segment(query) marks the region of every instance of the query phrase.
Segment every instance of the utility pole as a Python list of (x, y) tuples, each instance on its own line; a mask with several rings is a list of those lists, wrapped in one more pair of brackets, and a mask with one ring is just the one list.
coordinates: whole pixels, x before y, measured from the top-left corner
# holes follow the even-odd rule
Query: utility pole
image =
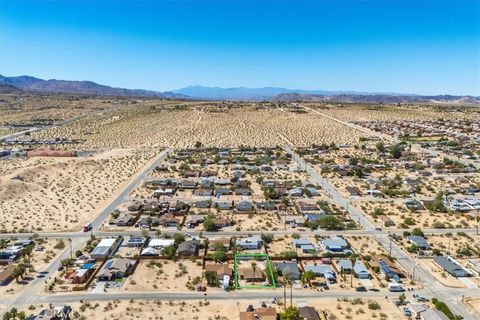
[(73, 259), (72, 250), (72, 242), (71, 238), (68, 238), (70, 251), (70, 259)]
[(390, 238), (389, 253), (389, 257), (393, 256), (392, 255), (392, 239)]

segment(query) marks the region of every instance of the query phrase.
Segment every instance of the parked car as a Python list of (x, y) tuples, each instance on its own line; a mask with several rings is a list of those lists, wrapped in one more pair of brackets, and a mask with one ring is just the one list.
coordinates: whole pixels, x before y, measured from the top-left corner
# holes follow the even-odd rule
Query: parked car
[(363, 286), (359, 286), (361, 287), (356, 287), (355, 291), (356, 290), (358, 292), (365, 292), (368, 290)]
[(408, 317), (410, 317), (412, 314), (409, 308), (408, 307), (404, 307), (403, 310), (403, 314)]

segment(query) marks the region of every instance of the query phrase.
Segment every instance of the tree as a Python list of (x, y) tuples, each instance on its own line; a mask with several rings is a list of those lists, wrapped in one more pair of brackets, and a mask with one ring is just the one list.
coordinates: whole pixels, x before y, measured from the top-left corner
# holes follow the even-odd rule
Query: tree
[(34, 246), (34, 244), (33, 243), (23, 248), (22, 252), (22, 256), (25, 258), (26, 257), (28, 261), (28, 264), (30, 267), (31, 263), (31, 258)]
[(398, 300), (399, 298), (399, 301), (403, 303), (406, 299), (406, 295), (403, 293), (399, 296)]
[(302, 283), (306, 283), (315, 279), (316, 276), (314, 272), (310, 270), (308, 270), (302, 274), (301, 279)]
[(253, 271), (252, 282), (253, 283), (255, 278), (257, 267), (257, 263), (255, 262), (251, 262), (251, 267)]
[(183, 234), (179, 233), (175, 233), (173, 237), (174, 240), (177, 245), (185, 241), (185, 238)]
[(171, 246), (166, 246), (162, 251), (162, 255), (168, 258), (168, 259), (172, 259), (175, 255), (175, 247)]
[(284, 311), (285, 312), (280, 313), (280, 319), (283, 320), (299, 320), (301, 319), (300, 314), (298, 308), (291, 306)]
[(159, 238), (160, 238), (161, 232), (158, 228), (155, 232), (156, 237)]
[(418, 227), (413, 229), (411, 234), (414, 236), (419, 236), (424, 237), (424, 235), (423, 231), (419, 228)]
[(212, 271), (206, 271), (204, 275), (208, 285), (213, 286), (218, 286), (220, 282), (219, 283), (218, 277), (216, 273)]
[(202, 147), (202, 143), (200, 141), (196, 141), (195, 144), (195, 148), (197, 148), (197, 149)]
[(217, 228), (215, 222), (213, 218), (209, 217), (208, 217), (204, 220), (203, 224), (204, 230), (207, 231), (216, 231)]
[(390, 149), (390, 153), (393, 158), (398, 159), (401, 157), (402, 153), (402, 149), (401, 144), (394, 144)]
[(18, 283), (18, 279), (21, 278), (23, 279), (24, 275), (26, 271), (26, 267), (25, 264), (21, 263), (18, 263), (14, 268), (12, 272), (12, 276)]
[(262, 241), (267, 244), (272, 242), (273, 240), (273, 236), (274, 238), (273, 234), (266, 234), (262, 233), (261, 236)]
[(22, 320), (26, 319), (26, 315), (24, 311), (18, 312), (19, 311), (15, 308), (13, 308), (3, 314), (2, 320)]
[(318, 223), (319, 227), (328, 230), (341, 230), (344, 228), (343, 224), (337, 217), (333, 216), (326, 216), (319, 219), (318, 218)]
[(226, 260), (226, 255), (224, 251), (215, 251), (212, 256), (213, 259), (217, 262), (222, 262)]

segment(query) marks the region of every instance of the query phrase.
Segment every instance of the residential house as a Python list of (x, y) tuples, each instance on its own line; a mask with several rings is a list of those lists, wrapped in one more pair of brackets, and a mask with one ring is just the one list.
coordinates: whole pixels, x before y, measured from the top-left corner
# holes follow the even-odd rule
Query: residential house
[(249, 196), (253, 193), (252, 192), (249, 188), (237, 188), (239, 189), (235, 189), (235, 195), (248, 196)]
[(418, 248), (422, 250), (430, 250), (431, 248), (431, 247), (424, 237), (420, 236), (408, 236), (407, 238), (409, 243), (413, 244)]
[(121, 279), (128, 276), (132, 273), (136, 265), (136, 261), (134, 260), (118, 258), (114, 258), (107, 261), (103, 267), (99, 272), (97, 276), (98, 281), (113, 281), (117, 279)]
[(197, 226), (202, 223), (205, 219), (206, 216), (204, 215), (190, 215), (188, 219), (185, 224), (188, 228), (193, 228)]
[(233, 194), (232, 193), (231, 189), (227, 188), (222, 188), (224, 187), (220, 188), (219, 188), (215, 190), (215, 196), (219, 197), (220, 196), (229, 195)]
[(212, 239), (209, 241), (209, 245), (208, 249), (209, 251), (213, 251), (216, 250), (216, 244), (218, 243), (222, 244), (225, 251), (227, 251), (230, 249), (231, 243), (231, 239), (229, 238), (218, 238), (216, 239)]
[(303, 216), (299, 215), (288, 215), (284, 217), (285, 221), (285, 225), (286, 224), (294, 228), (297, 227), (303, 227), (305, 224), (305, 219)]
[(238, 277), (242, 280), (244, 280), (248, 282), (260, 282), (265, 281), (266, 278), (264, 273), (259, 267), (253, 268), (252, 266), (248, 266), (248, 267), (239, 268), (238, 271)]
[(260, 235), (256, 235), (249, 237), (236, 239), (236, 241), (235, 245), (245, 250), (253, 250), (260, 249), (263, 244), (263, 240), (262, 240)]
[(126, 213), (121, 215), (116, 219), (114, 221), (115, 225), (118, 226), (133, 226), (135, 222), (136, 218), (136, 216), (134, 216), (128, 213)]
[(147, 240), (147, 239), (142, 237), (138, 237), (130, 236), (126, 243), (125, 244), (126, 247), (137, 247), (135, 248), (143, 247)]
[(240, 213), (250, 213), (255, 212), (255, 209), (252, 202), (244, 200), (239, 202), (235, 205), (235, 210), (233, 211)]
[(179, 219), (175, 218), (174, 214), (168, 213), (163, 215), (159, 217), (159, 224), (163, 225), (165, 227), (176, 227), (179, 225), (180, 221)]
[(370, 265), (373, 267), (378, 267), (382, 273), (383, 274), (389, 278), (395, 279), (396, 281), (400, 281), (400, 278), (405, 278), (405, 273), (396, 266), (387, 256), (383, 255), (374, 255), (370, 261)]
[(303, 195), (303, 190), (300, 188), (291, 188), (293, 189), (289, 189), (288, 192), (291, 195), (289, 196), (296, 197), (302, 197)]
[(214, 206), (218, 208), (220, 210), (229, 210), (233, 209), (234, 203), (233, 201), (216, 201)]
[(278, 274), (284, 277), (288, 277), (291, 280), (300, 280), (301, 274), (301, 273), (296, 262), (297, 261), (290, 261), (286, 262), (283, 262), (275, 263), (275, 266), (278, 272)]
[(337, 264), (340, 270), (344, 272), (345, 273), (350, 273), (354, 270), (353, 269), (352, 261), (344, 259), (340, 259)]
[(159, 226), (160, 223), (158, 218), (156, 217), (143, 217), (139, 219), (135, 225), (135, 226), (143, 229), (147, 229), (151, 227), (154, 227)]
[(239, 320), (277, 320), (278, 315), (275, 308), (269, 307), (271, 308), (257, 308), (256, 310), (241, 312), (240, 311)]
[(0, 269), (0, 286), (4, 286), (9, 284), (13, 279), (13, 273), (14, 267), (13, 265), (9, 265)]
[(96, 247), (92, 250), (91, 254), (90, 254), (93, 259), (98, 260), (105, 260), (112, 255), (117, 248), (117, 247), (119, 240), (114, 238), (111, 238), (107, 239), (102, 239)]
[(212, 201), (206, 200), (201, 200), (199, 201), (195, 201), (193, 204), (194, 207), (202, 209), (206, 209), (210, 208), (211, 202)]
[(323, 277), (331, 282), (335, 281), (336, 277), (335, 273), (332, 268), (331, 265), (323, 264), (317, 264), (315, 265), (305, 265), (304, 267), (304, 271), (306, 272), (311, 271), (318, 277)]
[(370, 273), (366, 267), (361, 261), (357, 260), (356, 261), (353, 268), (354, 274), (357, 278), (362, 279), (369, 279), (371, 278), (371, 274)]
[(433, 259), (434, 263), (435, 263), (440, 267), (451, 275), (455, 277), (468, 277), (472, 276), (472, 273), (459, 264), (457, 261), (452, 258), (448, 256), (435, 256)]
[(222, 218), (215, 218), (214, 221), (215, 226), (218, 230), (219, 229), (231, 226), (233, 225), (233, 221), (228, 219)]
[(308, 306), (301, 306), (303, 307), (299, 307), (298, 310), (300, 315), (300, 319), (305, 320), (319, 320), (321, 319), (315, 308)]
[(196, 240), (190, 240), (179, 244), (177, 250), (177, 255), (180, 256), (197, 256), (199, 252), (200, 245), (200, 241)]
[(360, 196), (361, 194), (360, 190), (356, 187), (347, 186), (346, 189), (347, 193), (351, 196)]
[(329, 253), (336, 254), (347, 254), (351, 253), (350, 247), (346, 240), (338, 236), (333, 236), (329, 238), (321, 241), (321, 244), (326, 252)]
[(223, 280), (225, 276), (229, 276), (231, 279), (233, 275), (233, 269), (227, 264), (222, 264), (214, 263), (216, 264), (211, 263), (213, 264), (206, 264), (205, 267), (205, 271), (208, 272), (215, 272), (217, 275), (219, 281), (223, 281)]

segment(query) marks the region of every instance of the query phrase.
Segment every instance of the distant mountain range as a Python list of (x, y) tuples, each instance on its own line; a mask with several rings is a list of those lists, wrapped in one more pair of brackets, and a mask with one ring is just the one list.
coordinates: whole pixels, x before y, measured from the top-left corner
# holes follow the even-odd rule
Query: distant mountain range
[(0, 75), (0, 93), (42, 92), (53, 93), (72, 93), (102, 95), (175, 99), (231, 100), (238, 101), (261, 101), (265, 100), (280, 101), (321, 101), (342, 102), (375, 103), (381, 102), (388, 103), (447, 103), (470, 104), (480, 104), (480, 97), (444, 95), (432, 96), (395, 93), (375, 93), (348, 91), (337, 91), (290, 89), (274, 87), (254, 88), (239, 87), (233, 88), (208, 87), (200, 86), (190, 86), (175, 90), (164, 92), (136, 89), (117, 88), (99, 84), (89, 81), (45, 80), (29, 76), (7, 77)]
[(262, 100), (285, 101), (321, 101), (344, 102), (373, 103), (383, 102), (388, 103), (471, 103), (476, 104), (480, 103), (480, 97), (443, 95), (435, 96), (427, 96), (412, 94), (390, 93), (373, 93), (365, 92), (343, 91), (310, 90), (281, 88), (275, 87), (253, 88), (240, 87), (232, 88), (227, 88), (196, 86), (190, 86), (176, 90), (171, 92), (199, 99), (224, 100), (243, 100), (258, 101)]
[(148, 97), (181, 99), (187, 97), (169, 92), (160, 92), (137, 89), (130, 89), (118, 88), (102, 85), (89, 81), (72, 81), (49, 79), (51, 80), (45, 80), (29, 76), (7, 77), (0, 75), (0, 84), (2, 87), (7, 86), (19, 89), (23, 91), (34, 92), (59, 93), (68, 93), (91, 94), (100, 95), (123, 96), (131, 96)]

